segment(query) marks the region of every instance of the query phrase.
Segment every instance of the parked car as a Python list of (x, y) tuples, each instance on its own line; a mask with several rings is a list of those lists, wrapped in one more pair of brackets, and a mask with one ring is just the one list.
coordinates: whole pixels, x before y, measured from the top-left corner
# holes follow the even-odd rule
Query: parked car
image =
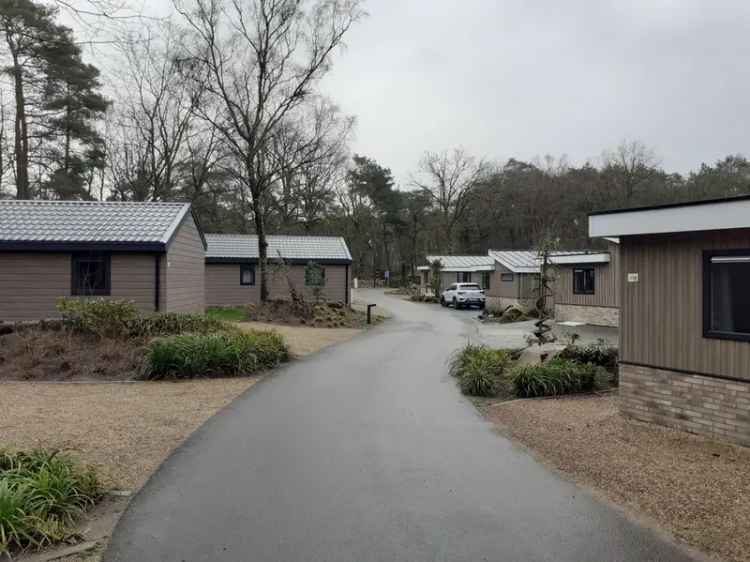
[(485, 306), (486, 298), (484, 292), (478, 284), (474, 283), (454, 283), (441, 293), (440, 302), (442, 306), (447, 306), (452, 305), (457, 309), (469, 306), (477, 306), (482, 310)]

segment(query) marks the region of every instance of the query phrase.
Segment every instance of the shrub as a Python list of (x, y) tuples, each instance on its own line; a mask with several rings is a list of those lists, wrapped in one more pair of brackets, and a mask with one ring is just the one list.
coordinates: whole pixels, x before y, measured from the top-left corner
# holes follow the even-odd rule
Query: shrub
[(595, 390), (600, 372), (600, 368), (592, 364), (584, 364), (566, 359), (556, 358), (548, 362), (536, 365), (530, 365), (516, 368), (512, 373), (510, 380), (518, 397), (528, 397), (549, 396), (581, 392), (589, 392)]
[(88, 508), (94, 505), (100, 494), (99, 484), (93, 471), (82, 469), (71, 459), (56, 452), (37, 450), (29, 453), (0, 451), (0, 554), (30, 546), (40, 547), (66, 538), (68, 527)]
[(101, 298), (91, 299), (61, 298), (57, 304), (57, 309), (61, 313), (64, 325), (73, 331), (102, 337), (119, 338), (129, 335), (131, 325), (138, 320), (138, 311), (134, 303), (130, 301), (105, 299)]
[(219, 318), (208, 315), (183, 313), (155, 313), (138, 319), (132, 323), (130, 333), (131, 337), (145, 337), (166, 336), (184, 334), (207, 334), (218, 332), (239, 331), (239, 329), (225, 322)]
[(227, 322), (240, 322), (248, 320), (248, 311), (242, 307), (215, 307), (213, 308), (209, 308), (206, 312), (206, 316)]
[(203, 335), (197, 334), (187, 334), (159, 338), (150, 343), (147, 354), (146, 378), (151, 379), (233, 376), (251, 374), (259, 370), (271, 368), (289, 359), (289, 355), (287, 347), (283, 339), (278, 333), (270, 331), (254, 331), (231, 333), (227, 332)]
[(586, 363), (596, 365), (605, 368), (608, 372), (616, 373), (618, 365), (618, 348), (611, 346), (605, 341), (600, 339), (597, 343), (582, 346), (580, 345), (568, 345), (557, 357), (576, 361), (580, 363)]
[(480, 345), (469, 344), (453, 355), (450, 366), (450, 373), (454, 376), (459, 378), (459, 383), (463, 393), (472, 396), (496, 396), (501, 388), (503, 374), (511, 360), (510, 353), (505, 350), (494, 349)]

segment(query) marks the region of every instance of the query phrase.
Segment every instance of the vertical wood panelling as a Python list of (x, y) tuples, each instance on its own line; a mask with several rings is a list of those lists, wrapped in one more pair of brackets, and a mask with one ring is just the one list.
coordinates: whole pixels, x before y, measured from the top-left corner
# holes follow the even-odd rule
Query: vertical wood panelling
[(587, 306), (596, 306), (615, 307), (619, 306), (619, 250), (617, 245), (610, 244), (610, 262), (602, 264), (593, 264), (595, 272), (595, 293), (591, 295), (579, 295), (573, 293), (573, 271), (576, 265), (556, 265), (555, 296), (556, 304)]
[(167, 251), (166, 292), (166, 302), (163, 310), (173, 312), (202, 312), (204, 308), (205, 286), (205, 250), (196, 224), (191, 215), (188, 215), (180, 226)]
[[(621, 337), (620, 344), (622, 360), (651, 366), (746, 379), (750, 380), (750, 342), (703, 338), (703, 251), (713, 249), (750, 249), (750, 229), (730, 231), (718, 231), (685, 235), (622, 237), (621, 242), (620, 294), (621, 298)], [(639, 273), (639, 282), (627, 283), (627, 273)]]

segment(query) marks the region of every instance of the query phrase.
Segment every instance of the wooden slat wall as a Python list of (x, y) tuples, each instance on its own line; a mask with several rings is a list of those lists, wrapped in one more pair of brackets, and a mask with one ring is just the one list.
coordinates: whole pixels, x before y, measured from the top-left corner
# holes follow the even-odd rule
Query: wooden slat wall
[(595, 295), (578, 295), (573, 293), (573, 271), (576, 265), (562, 265), (556, 266), (555, 296), (555, 304), (569, 305), (590, 306), (619, 307), (619, 281), (619, 248), (613, 243), (610, 247), (610, 262), (606, 264), (594, 264), (595, 274)]
[(515, 298), (519, 298), (519, 274), (513, 274), (513, 281), (511, 282), (501, 280), (502, 274), (512, 273), (511, 271), (499, 263), (495, 262), (495, 268), (490, 283), (491, 287), (486, 293), (486, 295), (492, 297)]
[(205, 250), (196, 224), (192, 216), (188, 215), (180, 226), (167, 251), (166, 294), (166, 303), (161, 304), (162, 309), (171, 312), (203, 312), (204, 308), (205, 288)]
[[(668, 369), (675, 369), (750, 380), (750, 343), (703, 338), (703, 251), (710, 249), (750, 249), (750, 229), (730, 231), (716, 231), (686, 235), (627, 237), (621, 238), (620, 255), (621, 334), (620, 336), (621, 360)], [(627, 283), (627, 273), (639, 273), (639, 283)]]

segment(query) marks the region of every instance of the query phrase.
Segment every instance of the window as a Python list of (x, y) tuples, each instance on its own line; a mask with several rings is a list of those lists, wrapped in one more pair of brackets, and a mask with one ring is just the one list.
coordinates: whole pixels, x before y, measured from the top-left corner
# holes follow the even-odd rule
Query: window
[(88, 253), (90, 254), (74, 254), (72, 257), (72, 288), (71, 293), (75, 296), (106, 296), (110, 295), (111, 289), (111, 262), (109, 254)]
[(240, 285), (246, 286), (250, 286), (255, 285), (255, 270), (254, 265), (250, 264), (240, 264)]
[(471, 282), (472, 280), (472, 273), (470, 272), (460, 272), (458, 273), (457, 274), (457, 282)]
[(595, 271), (593, 267), (579, 267), (573, 269), (573, 294), (590, 295), (595, 294)]
[(741, 253), (727, 252), (718, 252), (706, 253), (704, 261), (704, 336), (709, 337), (750, 341), (750, 283), (750, 251)]
[(514, 280), (514, 274), (512, 273), (502, 273), (501, 276), (501, 281), (504, 282), (513, 282)]
[(305, 285), (312, 287), (321, 287), (325, 286), (326, 279), (325, 272), (325, 268), (318, 264), (314, 263), (310, 263), (306, 266), (305, 273)]
[(485, 290), (489, 290), (491, 287), (491, 272), (483, 272), (482, 275), (482, 286)]

